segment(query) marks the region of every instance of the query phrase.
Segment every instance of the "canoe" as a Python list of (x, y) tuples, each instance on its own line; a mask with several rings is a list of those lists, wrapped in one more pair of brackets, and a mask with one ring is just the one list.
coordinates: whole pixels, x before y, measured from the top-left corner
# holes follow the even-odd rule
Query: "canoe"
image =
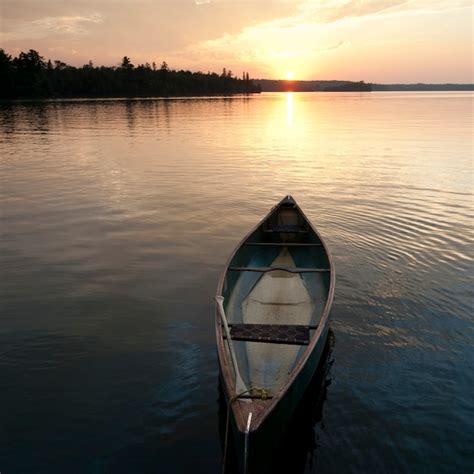
[(286, 196), (244, 238), (230, 256), (217, 287), (215, 328), (221, 379), (229, 410), (229, 422), (236, 442), (241, 472), (250, 472), (249, 467), (257, 463), (259, 472), (265, 472), (264, 457), (271, 454), (309, 383), (317, 367), (326, 342), (329, 326), (329, 315), (334, 293), (335, 281), (334, 265), (330, 252), (320, 235), (291, 196)]

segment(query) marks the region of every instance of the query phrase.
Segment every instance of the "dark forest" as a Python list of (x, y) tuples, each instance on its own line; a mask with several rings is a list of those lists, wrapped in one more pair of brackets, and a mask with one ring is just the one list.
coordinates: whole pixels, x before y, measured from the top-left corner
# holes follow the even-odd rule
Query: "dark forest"
[(91, 62), (81, 67), (75, 67), (58, 60), (45, 60), (35, 49), (20, 53), (15, 59), (0, 48), (0, 99), (27, 98), (95, 97), (136, 97), (190, 95), (217, 95), (255, 93), (260, 92), (260, 88), (249, 79), (249, 74), (244, 72), (241, 78), (234, 77), (232, 71), (224, 69), (221, 74), (196, 72), (170, 69), (165, 61), (158, 67), (154, 62), (136, 65), (125, 55), (117, 67), (96, 66)]

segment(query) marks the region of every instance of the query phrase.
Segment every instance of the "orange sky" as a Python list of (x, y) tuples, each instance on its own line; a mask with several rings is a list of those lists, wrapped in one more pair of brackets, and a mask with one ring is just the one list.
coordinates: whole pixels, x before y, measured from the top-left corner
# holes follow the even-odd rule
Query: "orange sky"
[(35, 49), (47, 58), (60, 59), (70, 64), (81, 65), (91, 60), (96, 64), (116, 65), (125, 54), (135, 63), (167, 61), (171, 68), (220, 72), (224, 66), (240, 76), (244, 69), (254, 78), (286, 78), (291, 71), (296, 79), (345, 79), (384, 83), (403, 82), (444, 82), (473, 83), (473, 4), (471, 0), (236, 0), (0, 0), (0, 47), (15, 56), (22, 50)]

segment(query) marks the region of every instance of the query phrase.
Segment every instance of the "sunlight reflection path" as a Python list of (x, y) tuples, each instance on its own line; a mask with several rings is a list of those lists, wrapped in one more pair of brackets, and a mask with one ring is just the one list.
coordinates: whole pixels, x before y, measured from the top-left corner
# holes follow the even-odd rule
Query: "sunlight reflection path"
[(288, 128), (292, 128), (293, 118), (293, 93), (291, 92), (287, 92), (287, 124)]

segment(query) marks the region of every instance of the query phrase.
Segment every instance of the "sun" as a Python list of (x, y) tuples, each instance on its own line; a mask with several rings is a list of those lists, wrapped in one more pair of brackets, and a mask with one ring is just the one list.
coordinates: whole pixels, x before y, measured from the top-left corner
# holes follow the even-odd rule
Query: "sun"
[(294, 77), (294, 72), (292, 71), (287, 71), (286, 75), (286, 79), (289, 80), (293, 80), (295, 76)]

